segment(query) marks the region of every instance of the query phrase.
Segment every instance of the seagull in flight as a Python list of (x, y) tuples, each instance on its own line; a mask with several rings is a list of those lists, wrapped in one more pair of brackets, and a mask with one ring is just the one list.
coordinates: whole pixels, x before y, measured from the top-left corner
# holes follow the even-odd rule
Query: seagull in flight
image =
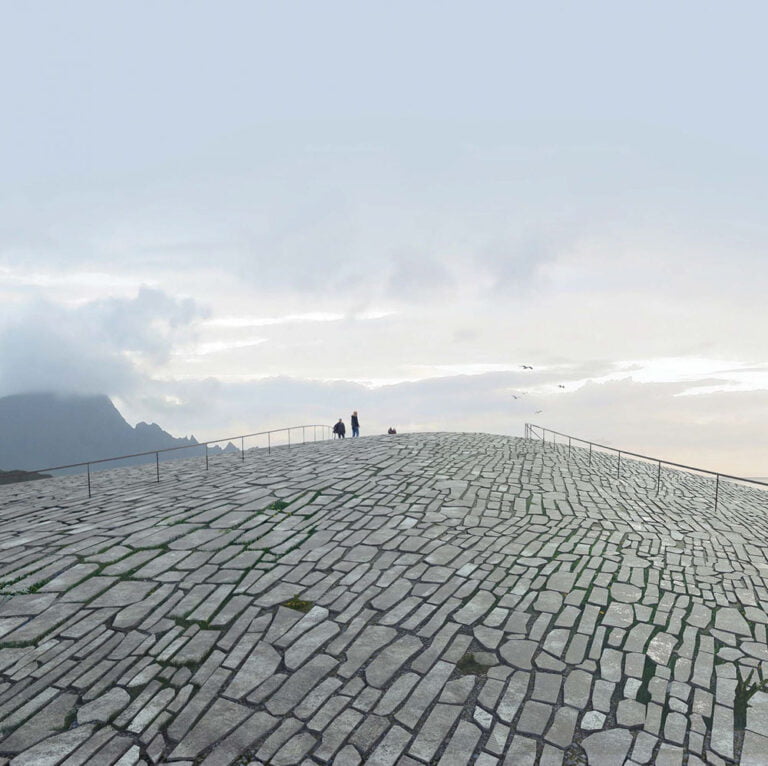
[(536, 410), (534, 414), (540, 414), (544, 411), (540, 410)]
[(533, 369), (533, 367), (528, 365), (521, 365), (522, 369), (534, 370)]
[(558, 384), (558, 388), (563, 389), (565, 389), (565, 386), (561, 384)]

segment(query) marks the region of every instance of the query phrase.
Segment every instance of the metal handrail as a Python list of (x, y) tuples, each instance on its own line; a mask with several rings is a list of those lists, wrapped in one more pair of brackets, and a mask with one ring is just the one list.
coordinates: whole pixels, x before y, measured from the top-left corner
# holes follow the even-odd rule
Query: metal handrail
[(656, 492), (659, 492), (662, 465), (708, 475), (715, 477), (714, 511), (717, 509), (720, 479), (728, 479), (753, 484), (764, 487), (768, 487), (768, 482), (723, 473), (700, 468), (620, 449), (583, 439), (535, 424), (525, 423), (525, 438), (532, 438), (536, 436), (536, 428), (541, 431), (542, 442), (546, 444), (545, 433), (553, 434), (553, 446), (557, 435), (568, 439), (569, 452), (573, 441), (588, 445), (590, 465), (593, 446), (594, 447), (618, 453), (617, 470), (617, 478), (620, 478), (621, 464), (621, 455), (652, 461), (658, 465), (656, 488)]
[[(288, 449), (292, 448), (290, 436), (292, 430), (302, 429), (302, 444), (306, 443), (306, 428), (326, 429), (329, 435), (333, 427), (323, 424), (309, 424), (269, 430), (205, 441), (187, 445), (182, 445), (154, 450), (111, 457), (45, 468), (35, 469), (33, 473), (40, 473), (86, 466), (87, 470), (88, 488), (88, 497), (92, 497), (91, 486), (91, 466), (104, 463), (144, 456), (155, 455), (156, 459), (156, 482), (160, 482), (159, 455), (163, 453), (205, 447), (206, 471), (209, 467), (208, 445), (224, 442), (231, 442), (238, 439), (241, 441), (241, 461), (245, 461), (245, 454), (244, 443), (246, 438), (267, 435), (268, 439), (268, 454), (271, 454), (271, 435), (277, 433), (288, 432)], [(317, 440), (317, 433), (315, 429), (313, 442)]]

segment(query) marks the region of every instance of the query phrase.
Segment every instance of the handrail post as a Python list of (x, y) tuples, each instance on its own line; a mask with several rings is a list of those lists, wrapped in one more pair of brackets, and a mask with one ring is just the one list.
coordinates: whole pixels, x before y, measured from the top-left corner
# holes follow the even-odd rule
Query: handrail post
[(271, 432), (268, 432), (268, 454), (271, 454)]
[(621, 450), (618, 450), (618, 454), (617, 473), (617, 478), (620, 478), (621, 464)]
[(289, 426), (288, 431), (288, 447), (290, 450), (291, 446), (291, 429)]
[(718, 473), (716, 476), (715, 494), (714, 501), (714, 512), (717, 511), (719, 491), (720, 474)]
[(589, 442), (588, 462), (588, 465), (591, 465), (592, 457), (592, 446), (593, 446), (591, 442)]
[(241, 457), (243, 463), (244, 461), (244, 436), (241, 436)]
[(302, 426), (302, 444), (305, 444), (306, 441), (305, 436), (305, 426)]
[(571, 450), (571, 438), (569, 435), (568, 440), (568, 455), (570, 458)]
[(91, 498), (92, 497), (91, 490), (91, 480), (90, 467), (90, 463), (88, 463), (87, 466), (87, 475), (88, 493), (88, 497)]
[(206, 442), (205, 447), (205, 453), (206, 467), (206, 471), (210, 470), (209, 469), (209, 458), (208, 449), (208, 445)]
[(656, 492), (658, 494), (660, 487), (661, 465), (661, 461), (658, 461), (657, 475)]
[(158, 484), (160, 481), (159, 460), (159, 452), (155, 452), (156, 460), (156, 480)]

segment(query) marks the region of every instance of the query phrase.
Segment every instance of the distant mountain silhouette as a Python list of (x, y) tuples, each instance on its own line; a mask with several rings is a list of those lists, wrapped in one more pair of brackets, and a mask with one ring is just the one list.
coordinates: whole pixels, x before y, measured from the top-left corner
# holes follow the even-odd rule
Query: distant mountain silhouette
[(0, 484), (16, 483), (30, 481), (45, 478), (50, 478), (50, 474), (45, 474), (32, 472), (28, 472), (20, 470), (4, 471), (0, 470)]
[[(135, 428), (128, 424), (107, 396), (65, 396), (48, 393), (14, 395), (0, 398), (0, 470), (32, 470), (178, 446), (197, 445), (195, 437), (175, 438), (156, 424), (139, 423)], [(182, 449), (177, 455), (187, 457), (192, 453)], [(115, 467), (118, 463), (110, 463), (103, 467)]]

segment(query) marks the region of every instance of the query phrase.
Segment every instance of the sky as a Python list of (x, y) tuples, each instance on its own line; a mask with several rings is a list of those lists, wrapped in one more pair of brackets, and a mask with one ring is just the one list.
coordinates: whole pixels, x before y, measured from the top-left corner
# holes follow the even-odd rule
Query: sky
[(768, 476), (768, 359), (765, 297), (768, 284), (768, 106), (763, 98), (768, 10), (764, 3), (662, 2), (310, 2), (13, 2), (5, 0), (0, 36), (0, 396), (28, 391), (109, 394), (129, 421), (155, 421), (174, 434), (206, 439), (301, 423), (330, 423), (358, 409), (363, 432), (458, 430), (522, 435), (526, 421), (637, 452), (747, 476)]

